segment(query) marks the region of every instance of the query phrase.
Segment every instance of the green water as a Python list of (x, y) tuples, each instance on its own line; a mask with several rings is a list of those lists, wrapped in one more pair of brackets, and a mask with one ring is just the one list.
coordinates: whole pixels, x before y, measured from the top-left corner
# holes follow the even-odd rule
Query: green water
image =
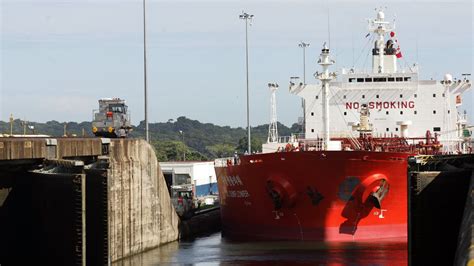
[(128, 265), (326, 265), (337, 266), (348, 265), (352, 266), (361, 265), (373, 266), (390, 265), (407, 265), (406, 244), (395, 243), (383, 244), (372, 243), (360, 244), (351, 243), (327, 246), (320, 243), (279, 241), (275, 242), (233, 242), (222, 238), (220, 232), (208, 236), (185, 242), (176, 242), (164, 245), (158, 248), (113, 264), (117, 266)]

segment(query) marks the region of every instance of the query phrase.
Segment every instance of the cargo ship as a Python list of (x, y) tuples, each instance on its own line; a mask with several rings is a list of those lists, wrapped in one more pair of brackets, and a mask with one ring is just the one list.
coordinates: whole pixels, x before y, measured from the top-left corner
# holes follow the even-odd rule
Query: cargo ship
[[(342, 69), (339, 75), (328, 70), (333, 63), (328, 45), (323, 46), (318, 62), (323, 71), (314, 73), (319, 84), (307, 84), (291, 78), (289, 89), (291, 93), (304, 99), (304, 134), (281, 137), (277, 135), (276, 116), (272, 116), (267, 143), (263, 144), (262, 153), (241, 155), (216, 160), (215, 165), (221, 206), (222, 234), (229, 239), (256, 240), (301, 240), (330, 242), (383, 241), (407, 242), (407, 166), (410, 156), (422, 154), (430, 155), (471, 153), (471, 134), (466, 115), (457, 112), (462, 103), (462, 94), (472, 87), (467, 75), (458, 79), (449, 74), (445, 75), (443, 80), (419, 80), (417, 64), (401, 69), (398, 62), (402, 56), (394, 24), (385, 20), (384, 10), (377, 10), (376, 18), (369, 20), (369, 33), (366, 38), (374, 44), (372, 50), (372, 69), (368, 71), (359, 71), (355, 69)], [(277, 86), (269, 84), (271, 90), (275, 91)]]

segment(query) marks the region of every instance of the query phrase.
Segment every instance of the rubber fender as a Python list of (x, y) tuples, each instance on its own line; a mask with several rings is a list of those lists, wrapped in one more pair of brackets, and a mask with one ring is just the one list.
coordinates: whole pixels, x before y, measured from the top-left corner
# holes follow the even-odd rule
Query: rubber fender
[(266, 180), (267, 187), (267, 192), (269, 191), (268, 190), (272, 190), (277, 193), (278, 193), (281, 199), (282, 206), (290, 207), (294, 206), (294, 205), (296, 201), (297, 195), (296, 191), (294, 187), (289, 181), (284, 178), (280, 177), (271, 177)]
[(362, 203), (366, 203), (368, 199), (369, 200), (375, 200), (374, 204), (376, 208), (380, 208), (381, 201), (383, 200), (388, 192), (389, 188), (389, 181), (385, 174), (373, 174), (364, 179), (359, 185), (354, 194)]

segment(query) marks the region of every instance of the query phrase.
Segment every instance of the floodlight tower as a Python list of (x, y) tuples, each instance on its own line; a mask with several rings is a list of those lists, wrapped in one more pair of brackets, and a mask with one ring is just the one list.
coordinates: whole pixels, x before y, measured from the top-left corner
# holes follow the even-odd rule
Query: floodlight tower
[(269, 128), (268, 134), (267, 143), (277, 143), (278, 141), (277, 117), (276, 108), (276, 92), (279, 86), (275, 83), (269, 83), (268, 86), (270, 90), (271, 94), (270, 103), (271, 108), (271, 112)]
[(144, 77), (144, 112), (145, 134), (145, 138), (148, 143), (150, 141), (149, 137), (149, 133), (148, 112), (148, 93), (147, 88), (148, 84), (147, 75), (147, 60), (146, 39), (146, 5), (145, 0), (143, 0), (142, 4), (143, 18), (143, 55)]
[(245, 25), (246, 45), (246, 81), (247, 101), (247, 120), (248, 140), (248, 153), (251, 154), (251, 135), (250, 131), (249, 112), (249, 76), (248, 55), (248, 30), (249, 20), (251, 24), (251, 22), (254, 15), (249, 14), (243, 11), (239, 18), (245, 20)]

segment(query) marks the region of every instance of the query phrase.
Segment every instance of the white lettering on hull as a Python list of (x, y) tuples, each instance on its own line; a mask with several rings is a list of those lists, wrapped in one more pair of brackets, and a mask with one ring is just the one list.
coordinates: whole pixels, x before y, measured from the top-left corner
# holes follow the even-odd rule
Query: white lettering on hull
[(249, 198), (250, 196), (250, 195), (247, 190), (240, 190), (236, 191), (234, 190), (230, 190), (228, 191), (227, 192), (227, 197), (232, 198)]
[(222, 182), (228, 187), (234, 186), (243, 185), (243, 183), (239, 176), (223, 176), (222, 178)]

